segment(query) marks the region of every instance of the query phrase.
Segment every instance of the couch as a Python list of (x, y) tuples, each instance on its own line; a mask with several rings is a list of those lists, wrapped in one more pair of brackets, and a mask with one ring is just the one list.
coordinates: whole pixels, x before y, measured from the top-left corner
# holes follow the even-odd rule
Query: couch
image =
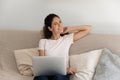
[[(0, 80), (9, 80), (33, 80), (33, 76), (24, 76), (20, 74), (17, 68), (15, 58), (14, 53), (13, 51), (18, 49), (33, 48), (38, 47), (38, 43), (39, 41), (42, 37), (42, 33), (39, 31), (20, 30), (0, 30)], [(70, 55), (79, 54), (88, 51), (96, 49), (104, 48), (108, 48), (109, 49), (114, 53), (120, 56), (120, 35), (110, 34), (104, 34), (90, 33), (89, 35), (77, 41), (71, 46), (70, 51)]]

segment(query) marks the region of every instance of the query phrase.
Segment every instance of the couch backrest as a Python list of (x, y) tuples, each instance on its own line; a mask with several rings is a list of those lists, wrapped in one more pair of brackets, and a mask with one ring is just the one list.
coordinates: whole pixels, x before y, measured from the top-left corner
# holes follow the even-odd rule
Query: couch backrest
[[(38, 47), (38, 43), (41, 38), (41, 36), (39, 35), (41, 35), (40, 31), (35, 31), (19, 30), (0, 30), (0, 68), (2, 68), (7, 70), (9, 68), (12, 70), (17, 70), (14, 54), (13, 50), (29, 48), (33, 48)], [(70, 55), (83, 53), (84, 52), (96, 49), (105, 48), (107, 48), (111, 50), (112, 52), (117, 54), (120, 55), (120, 35), (101, 34), (97, 34), (93, 33), (77, 41), (71, 46), (70, 51)], [(9, 64), (11, 65), (8, 65)]]
[(12, 68), (10, 69), (13, 70), (17, 70), (15, 59), (13, 50), (22, 49), (29, 48), (33, 48), (38, 47), (38, 43), (40, 38), (41, 38), (40, 33), (39, 31), (35, 31), (19, 30), (0, 30), (0, 66), (1, 66), (0, 68), (2, 68), (6, 70), (8, 69), (9, 70), (8, 68)]
[(113, 53), (120, 55), (120, 35), (114, 34), (100, 34), (92, 33), (87, 36), (75, 42), (72, 46), (70, 50), (70, 55), (73, 54), (78, 54), (88, 51), (96, 49), (106, 48), (110, 49)]

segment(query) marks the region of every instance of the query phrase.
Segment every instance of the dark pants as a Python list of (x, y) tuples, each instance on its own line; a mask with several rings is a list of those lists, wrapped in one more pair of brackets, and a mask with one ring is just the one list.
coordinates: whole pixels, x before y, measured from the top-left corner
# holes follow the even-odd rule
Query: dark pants
[(35, 75), (34, 80), (69, 80), (69, 75), (56, 75), (52, 76), (36, 76)]

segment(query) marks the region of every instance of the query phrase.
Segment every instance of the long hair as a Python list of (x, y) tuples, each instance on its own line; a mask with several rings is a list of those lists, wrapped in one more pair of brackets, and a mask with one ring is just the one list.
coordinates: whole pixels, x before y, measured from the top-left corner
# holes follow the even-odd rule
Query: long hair
[(52, 34), (52, 33), (48, 28), (49, 26), (50, 28), (54, 17), (56, 17), (60, 18), (58, 15), (54, 14), (50, 14), (47, 16), (46, 17), (44, 20), (44, 27), (43, 28), (44, 38), (48, 38), (47, 39), (51, 38)]

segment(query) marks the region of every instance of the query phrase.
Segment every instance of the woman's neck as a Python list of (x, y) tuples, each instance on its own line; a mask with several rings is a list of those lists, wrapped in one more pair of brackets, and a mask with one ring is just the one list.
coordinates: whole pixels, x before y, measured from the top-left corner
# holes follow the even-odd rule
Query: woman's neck
[(51, 36), (51, 39), (56, 40), (60, 38), (61, 37), (60, 34), (55, 34)]

